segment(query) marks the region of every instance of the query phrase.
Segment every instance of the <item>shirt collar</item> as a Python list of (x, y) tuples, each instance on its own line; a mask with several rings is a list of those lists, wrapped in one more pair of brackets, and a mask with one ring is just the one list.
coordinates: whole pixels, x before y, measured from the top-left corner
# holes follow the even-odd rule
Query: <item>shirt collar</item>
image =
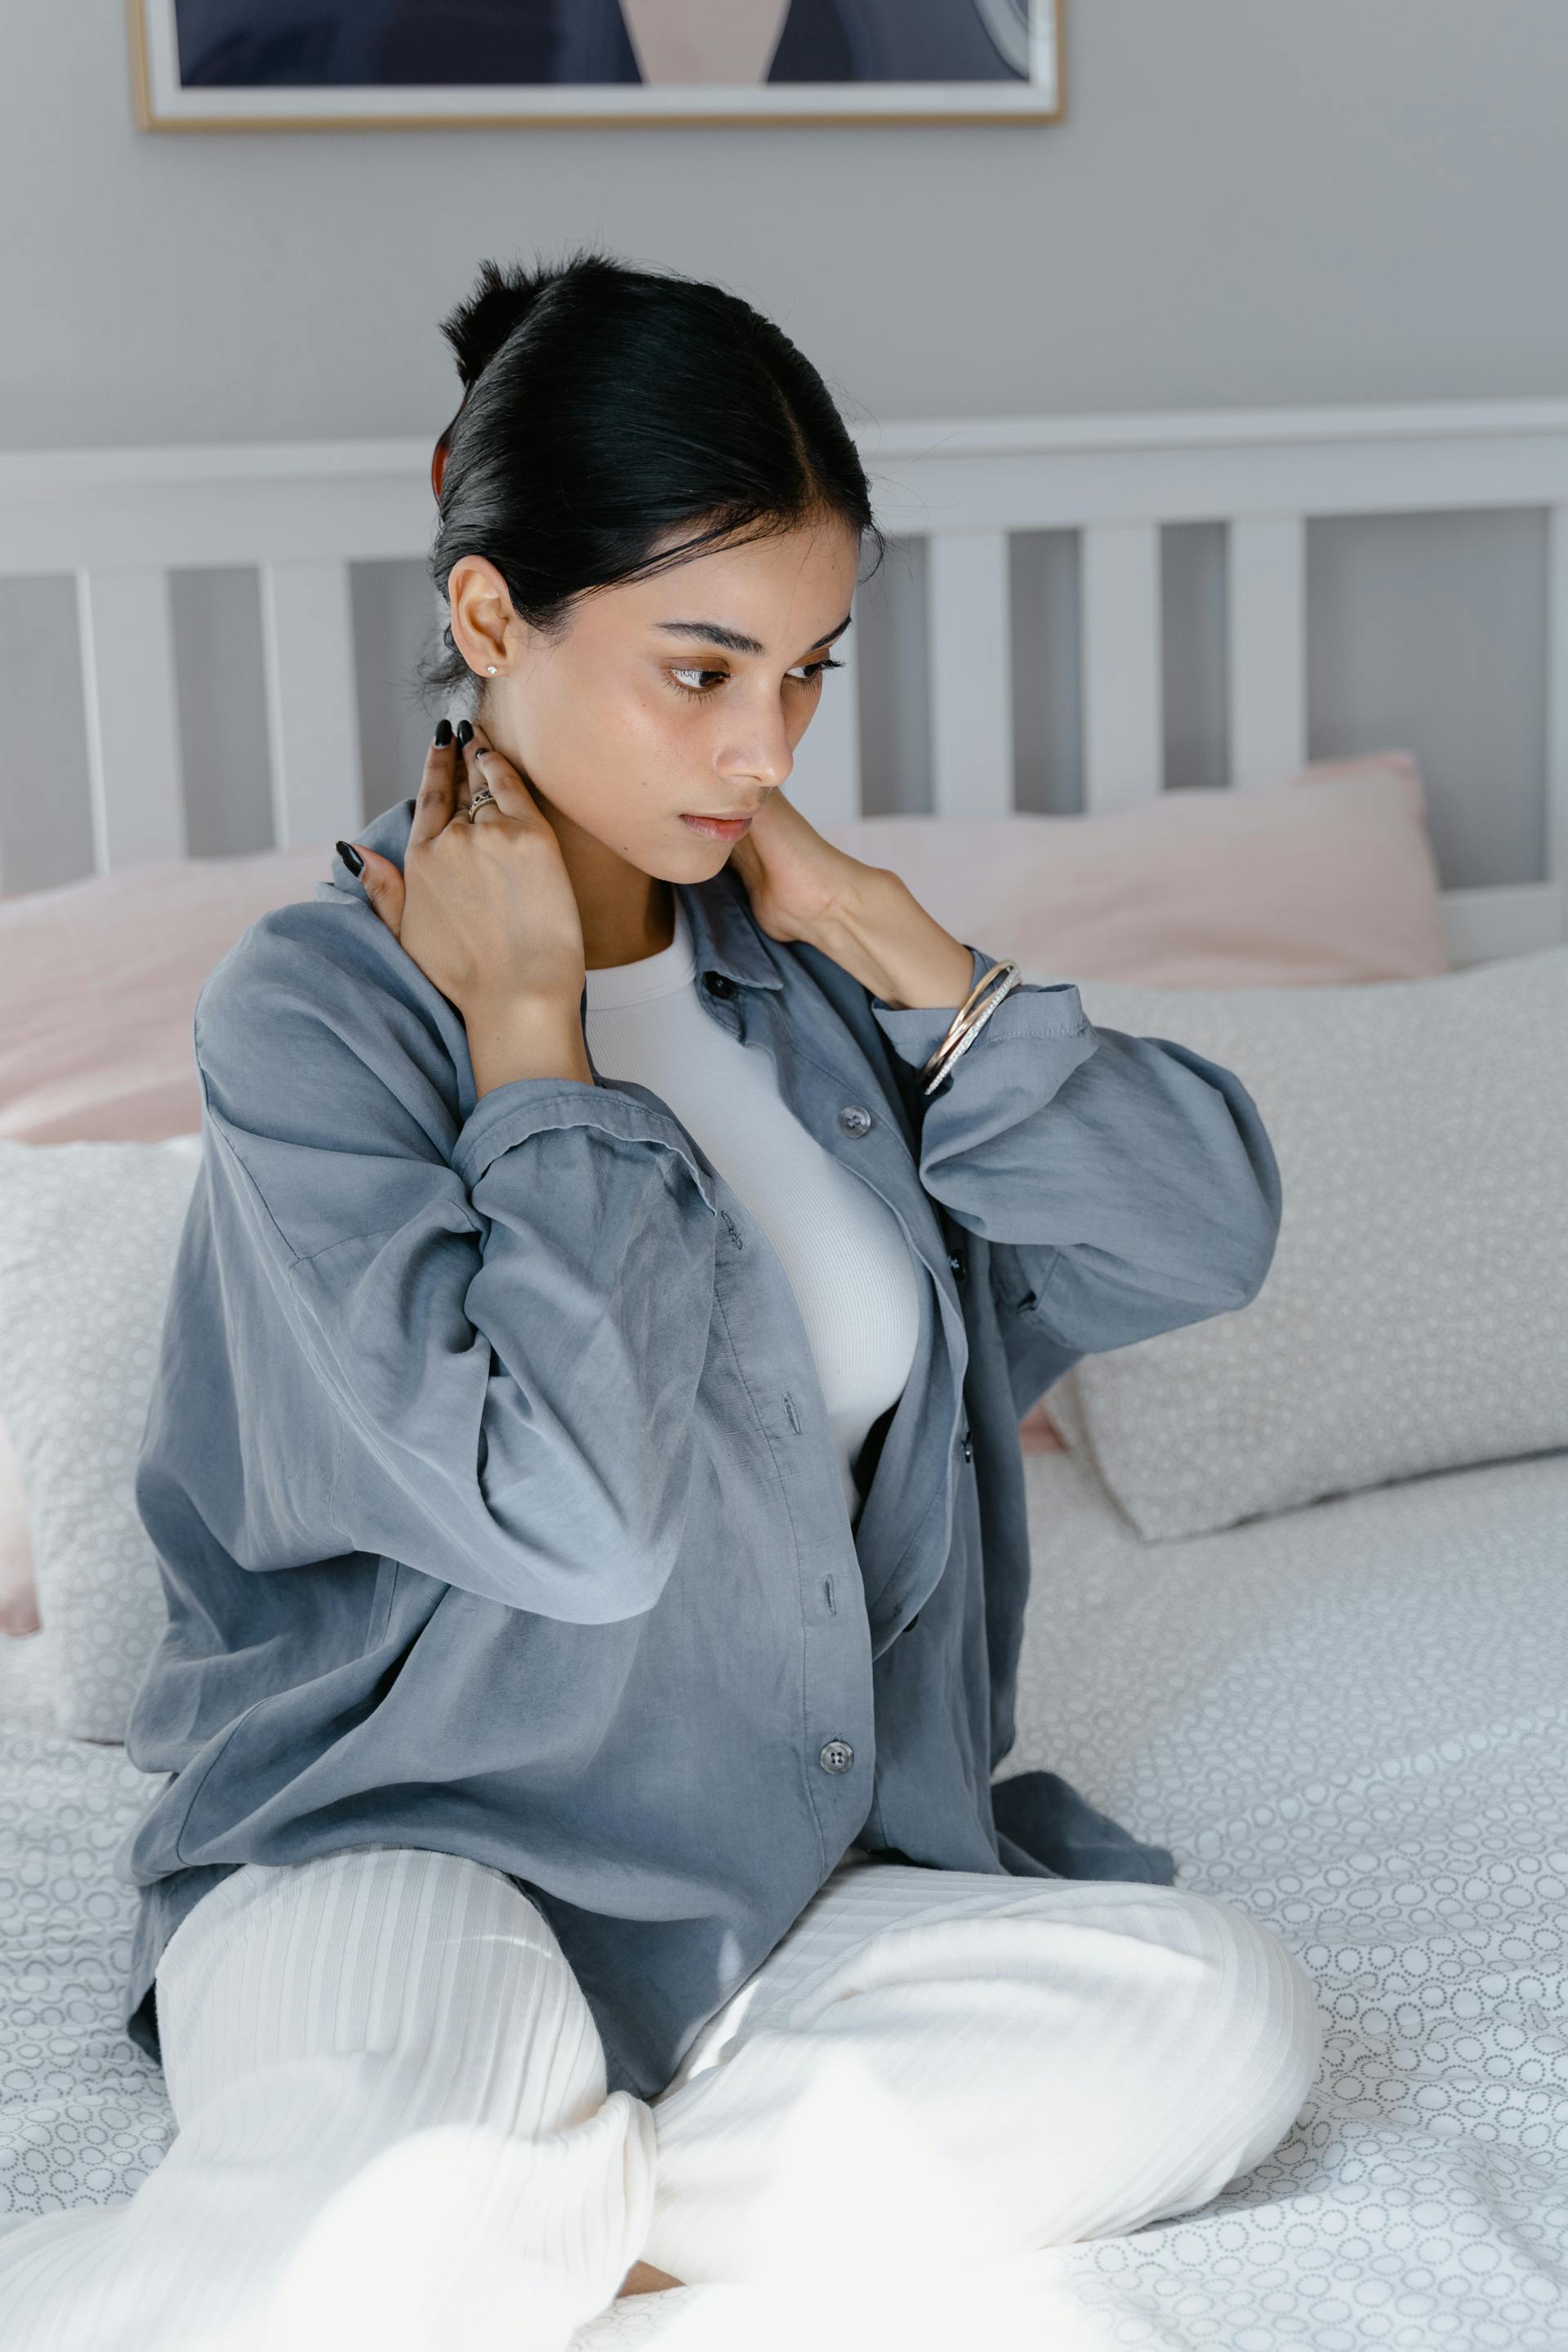
[(728, 865), (702, 883), (672, 885), (684, 906), (691, 931), (695, 971), (700, 983), (704, 971), (716, 971), (739, 985), (778, 988), (784, 984), (782, 969), (752, 909), (749, 895), (738, 872)]

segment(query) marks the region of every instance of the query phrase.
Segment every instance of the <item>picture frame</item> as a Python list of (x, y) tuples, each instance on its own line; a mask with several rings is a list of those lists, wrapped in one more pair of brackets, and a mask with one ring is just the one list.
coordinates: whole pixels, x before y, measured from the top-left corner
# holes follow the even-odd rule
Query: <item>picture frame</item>
[(1064, 118), (1062, 0), (516, 0), (512, 21), (491, 0), (467, 15), (462, 0), (127, 0), (132, 94), (140, 130), (178, 131), (783, 123), (1057, 121)]

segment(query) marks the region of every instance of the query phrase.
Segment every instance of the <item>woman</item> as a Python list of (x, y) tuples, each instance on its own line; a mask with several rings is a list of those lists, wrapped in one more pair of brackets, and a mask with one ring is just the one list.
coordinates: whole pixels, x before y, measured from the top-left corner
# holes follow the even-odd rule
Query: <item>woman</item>
[(864, 2253), (868, 2266), (992, 2260), (1190, 2210), (1278, 2145), (1320, 2056), (1321, 2019), (1300, 1964), (1239, 1910), (1173, 1886), (1173, 1865), (1049, 1771), (1002, 1780), (1028, 1568), (1018, 1417), (1078, 1358), (1244, 1306), (1271, 1262), (1281, 1196), (1276, 1160), (1245, 1087), (1189, 1048), (1091, 1026), (1071, 982), (1011, 986), (1005, 961), (952, 937), (892, 874), (836, 850), (785, 798), (794, 751), (824, 693), (872, 520), (863, 467), (821, 379), (777, 328), (721, 288), (581, 253), (555, 267), (482, 273), (447, 322), (465, 398), (436, 450), (433, 572), (451, 611), (436, 689), (478, 688), (478, 725), (438, 725), (417, 795), (376, 817), (309, 901), (263, 916), (208, 978), (195, 1019), (205, 1149), (177, 1265), (135, 1491), (161, 1560), (170, 1621), (128, 1730), (134, 1762), (170, 1775), (120, 1856), (142, 1899), (124, 2011), (132, 2038), (163, 2063), (180, 2133), (158, 2170), (119, 2212), (54, 2215), (0, 2243), (5, 2342), (140, 2352), (335, 2341), (555, 2347), (621, 2291), (802, 2273), (868, 2223), (890, 2117), (908, 2179)]

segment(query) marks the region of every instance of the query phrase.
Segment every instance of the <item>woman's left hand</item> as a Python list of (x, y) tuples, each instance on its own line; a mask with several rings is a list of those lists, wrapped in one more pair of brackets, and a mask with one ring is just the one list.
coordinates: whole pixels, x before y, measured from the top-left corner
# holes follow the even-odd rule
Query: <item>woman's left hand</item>
[(835, 961), (892, 1009), (957, 1006), (970, 991), (973, 975), (973, 951), (955, 939), (919, 903), (895, 869), (866, 863), (835, 847), (774, 788), (745, 835), (732, 845), (728, 862), (741, 872), (758, 926), (776, 942), (805, 941)]
[(732, 847), (728, 863), (740, 872), (760, 928), (779, 943), (804, 940), (816, 945), (860, 902), (862, 882), (876, 870), (828, 843), (776, 787), (745, 834)]

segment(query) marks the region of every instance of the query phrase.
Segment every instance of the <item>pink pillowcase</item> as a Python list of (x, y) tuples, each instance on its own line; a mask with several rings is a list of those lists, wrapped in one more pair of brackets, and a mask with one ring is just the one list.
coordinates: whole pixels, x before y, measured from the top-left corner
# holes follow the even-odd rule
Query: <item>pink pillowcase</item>
[(333, 846), (323, 844), (248, 856), (144, 862), (109, 877), (97, 877), (0, 901), (0, 1136), (39, 1144), (83, 1140), (158, 1141), (199, 1129), (201, 1105), (190, 1037), (195, 1000), (207, 973), (257, 918), (275, 906), (311, 898), (315, 882), (330, 873)]
[[(1184, 789), (1108, 816), (886, 817), (824, 826), (825, 836), (856, 856), (896, 870), (951, 932), (1016, 955), (1031, 979), (1098, 978), (1168, 986), (1210, 987), (1406, 980), (1448, 969), (1437, 878), (1415, 758), (1395, 750), (1357, 760), (1312, 764), (1279, 785), (1246, 793)], [(190, 1042), (195, 996), (215, 964), (264, 910), (309, 898), (331, 867), (332, 845), (325, 844), (247, 856), (163, 861), (0, 902), (0, 1135), (28, 1142), (153, 1141), (198, 1130), (202, 1107)], [(36, 1626), (25, 1513), (9, 1447), (0, 1432), (0, 1632)], [(1058, 1451), (1062, 1442), (1039, 1405), (1022, 1423), (1025, 1446)]]
[(859, 858), (897, 870), (926, 908), (954, 935), (1015, 956), (1032, 980), (1098, 978), (1157, 986), (1208, 988), (1395, 981), (1436, 974), (1449, 969), (1439, 880), (1426, 824), (1424, 786), (1413, 754), (1394, 751), (1351, 761), (1312, 764), (1279, 784), (1245, 792), (1186, 788), (1105, 816), (881, 817), (822, 828), (830, 839)]

